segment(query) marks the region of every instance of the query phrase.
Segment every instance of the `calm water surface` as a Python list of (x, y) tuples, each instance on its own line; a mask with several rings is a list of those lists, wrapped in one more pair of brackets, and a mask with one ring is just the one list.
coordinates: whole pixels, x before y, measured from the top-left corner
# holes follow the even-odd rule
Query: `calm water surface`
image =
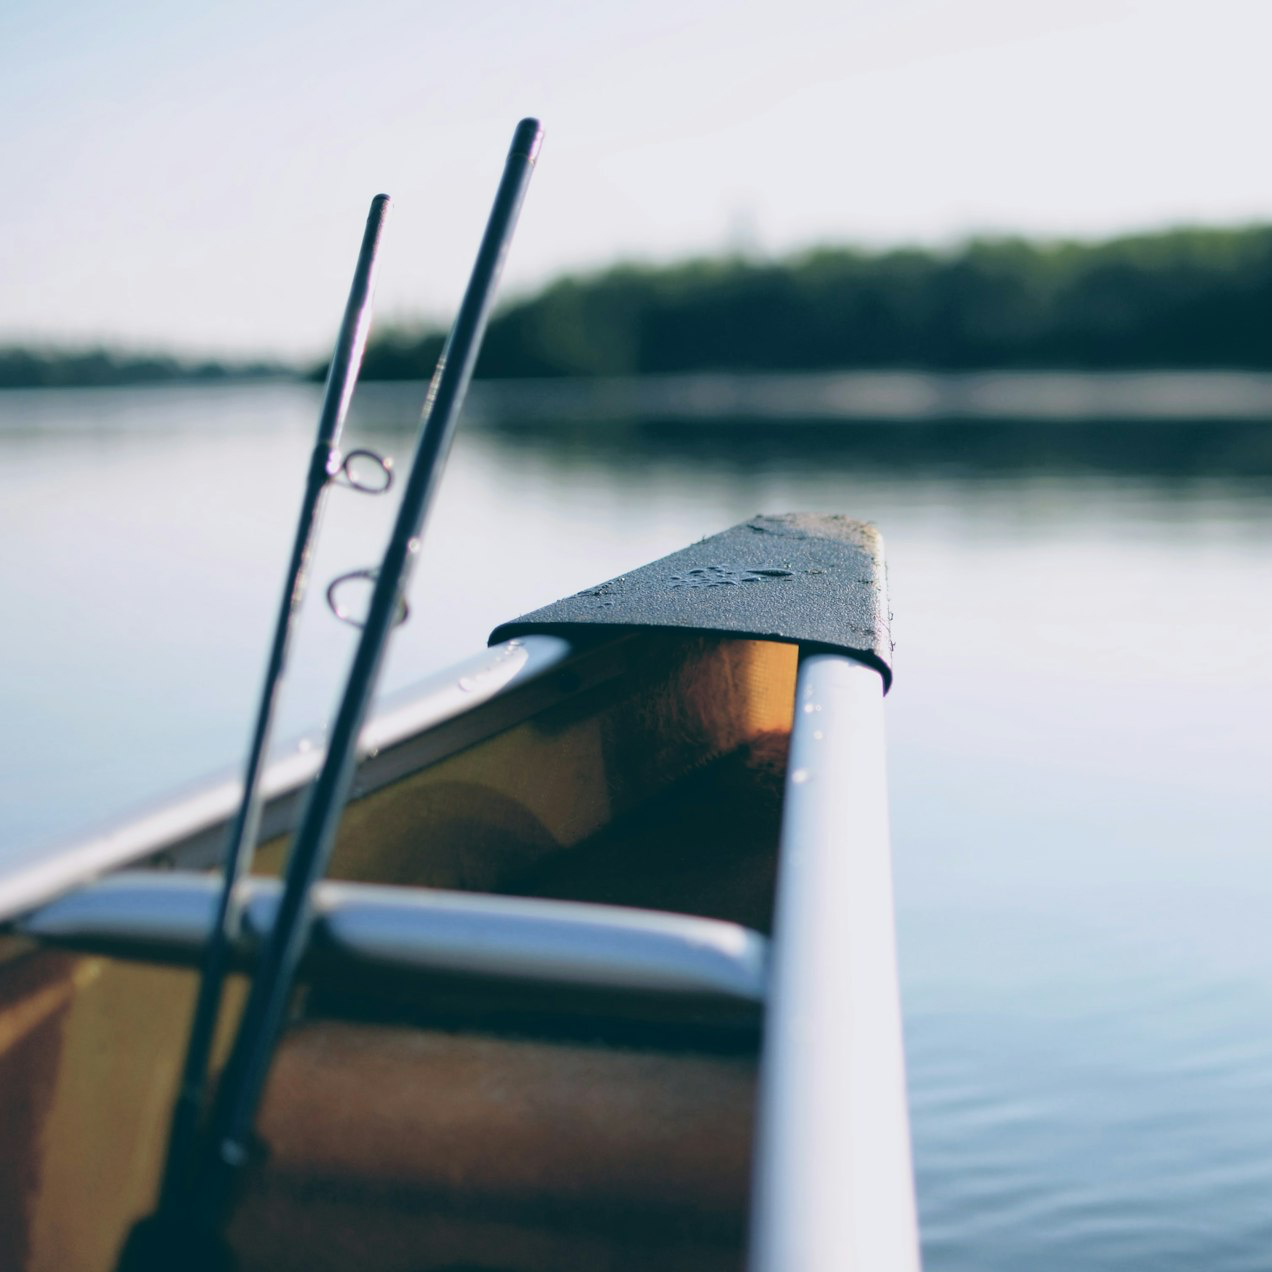
[[(920, 1210), (928, 1272), (1267, 1269), (1272, 1263), (1272, 426), (1260, 421), (810, 423), (758, 429), (725, 421), (618, 425), (520, 423), (479, 402), (457, 444), (413, 589), (414, 619), (398, 638), (386, 674), (392, 688), (476, 649), (497, 621), (621, 572), (760, 511), (833, 510), (876, 520), (888, 545), (898, 655), (888, 723), (901, 955)], [(316, 392), (297, 385), (0, 394), (0, 591), (5, 607), (0, 723), (0, 853), (20, 855), (240, 757), (312, 433)], [(284, 732), (298, 732), (327, 715), (354, 638), (324, 613), (314, 588), (284, 705)], [(314, 575), (319, 582), (379, 558), (391, 502), (333, 493)], [(416, 396), (380, 389), (360, 398), (349, 439), (408, 457)]]

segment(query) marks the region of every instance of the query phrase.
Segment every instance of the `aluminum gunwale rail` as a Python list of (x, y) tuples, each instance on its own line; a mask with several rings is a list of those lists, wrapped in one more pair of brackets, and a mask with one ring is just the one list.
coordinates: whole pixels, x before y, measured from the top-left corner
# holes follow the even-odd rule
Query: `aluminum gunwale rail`
[(841, 655), (806, 654), (800, 662), (783, 817), (769, 999), (762, 1054), (748, 1272), (915, 1272), (920, 1267), (905, 1080), (896, 956), (884, 756), (883, 687), (878, 672)]

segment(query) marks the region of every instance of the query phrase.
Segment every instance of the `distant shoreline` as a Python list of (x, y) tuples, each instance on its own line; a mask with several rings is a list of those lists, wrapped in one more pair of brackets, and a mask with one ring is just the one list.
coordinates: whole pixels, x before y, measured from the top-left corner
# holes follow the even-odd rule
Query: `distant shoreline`
[[(1093, 242), (1047, 242), (1007, 238), (974, 240), (951, 250), (820, 248), (776, 260), (739, 256), (707, 258), (665, 265), (623, 265), (550, 283), (536, 294), (511, 301), (492, 316), (477, 371), (479, 377), (512, 381), (605, 382), (638, 377), (878, 373), (946, 376), (1006, 373), (1109, 374), (1272, 371), (1272, 345), (1265, 336), (1272, 304), (1272, 224), (1230, 228), (1180, 228)], [(278, 360), (235, 361), (106, 348), (17, 347), (0, 345), (0, 387), (39, 387), (291, 377), (322, 381), (326, 366)], [(361, 371), (366, 381), (407, 381), (430, 377), (446, 338), (440, 330), (388, 324), (373, 329)]]
[[(499, 424), (526, 425), (642, 422), (729, 423), (928, 423), (944, 421), (1075, 422), (1272, 421), (1272, 372), (1199, 369), (1107, 371), (1006, 370), (965, 372), (900, 371), (884, 369), (789, 374), (712, 372), (627, 377), (478, 379), (473, 383), (467, 412), (477, 420)], [(187, 377), (138, 384), (7, 386), (12, 393), (125, 391), (273, 386), (302, 388), (317, 397), (319, 386), (292, 373), (254, 376)], [(394, 427), (414, 425), (427, 387), (427, 380), (362, 381), (354, 398), (354, 412)]]
[(65, 349), (10, 345), (0, 346), (0, 389), (139, 387), (149, 384), (206, 383), (300, 377), (299, 370), (277, 362), (264, 360), (230, 361), (215, 359), (194, 359), (153, 352), (125, 352), (100, 348)]
[[(932, 372), (856, 371), (785, 374), (690, 373), (674, 375), (585, 379), (479, 379), (473, 383), (468, 410), (477, 419), (503, 424), (572, 424), (633, 422), (736, 423), (929, 423), (942, 421), (1063, 422), (1272, 421), (1272, 372), (1192, 371), (1067, 372), (1045, 371)], [(364, 382), (355, 398), (355, 411), (405, 425), (417, 417), (426, 381)]]

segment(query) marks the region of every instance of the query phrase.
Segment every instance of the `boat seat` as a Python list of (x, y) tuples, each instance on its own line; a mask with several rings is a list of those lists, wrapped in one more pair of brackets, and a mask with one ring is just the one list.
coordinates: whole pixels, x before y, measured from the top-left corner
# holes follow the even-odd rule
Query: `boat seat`
[[(310, 980), (357, 978), (365, 987), (367, 972), (392, 981), (435, 983), (457, 978), (470, 987), (482, 983), (581, 991), (614, 1006), (625, 998), (674, 1004), (675, 1000), (755, 1015), (764, 1001), (768, 959), (768, 938), (737, 924), (720, 920), (600, 904), (327, 881), (314, 887), (314, 924), (305, 971)], [(32, 912), (18, 926), (23, 935), (89, 953), (179, 965), (196, 965), (214, 917), (219, 879), (211, 874), (137, 871), (114, 874)], [(236, 954), (240, 967), (249, 968), (272, 925), (282, 890), (276, 879), (254, 878), (244, 882), (241, 929)]]

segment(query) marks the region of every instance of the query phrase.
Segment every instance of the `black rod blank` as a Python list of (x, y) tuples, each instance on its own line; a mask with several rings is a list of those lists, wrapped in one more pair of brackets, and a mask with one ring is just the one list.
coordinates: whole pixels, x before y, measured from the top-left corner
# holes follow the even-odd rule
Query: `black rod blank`
[(311, 924), (311, 885), (324, 873), (355, 768), (357, 745), (399, 605), (420, 548), (420, 536), (477, 359), (499, 277), (543, 135), (539, 122), (527, 119), (517, 126), (487, 225), (460, 309), (426, 396), (420, 435), (398, 514), (379, 570), (369, 609), (329, 739), (326, 758), (310, 793), (290, 851), (282, 900), (235, 1039), (192, 1201), (199, 1229), (216, 1232), (231, 1204), (234, 1180), (249, 1157), (253, 1122)]
[(260, 780), (272, 730), (295, 617), (303, 600), (309, 559), (321, 515), (323, 496), (339, 462), (338, 445), (368, 337), (378, 249), (391, 201), (383, 193), (372, 200), (347, 304), (327, 378), (316, 440), (274, 632), (245, 773), (243, 795), (228, 840), (223, 867), (223, 886), (205, 956), (165, 1169), (165, 1193), (178, 1187), (202, 1105), (210, 1051), (238, 917), (234, 904), (235, 884), (251, 868), (261, 813)]
[[(121, 1269), (155, 1266), (160, 1256), (149, 1252), (165, 1245), (164, 1232), (189, 1205), (193, 1154), (204, 1103), (211, 1052), (239, 918), (237, 883), (251, 868), (261, 817), (261, 779), (272, 733), (293, 629), (305, 593), (310, 555), (320, 522), (325, 490), (341, 468), (340, 439), (369, 334), (378, 252), (390, 205), (389, 197), (381, 193), (372, 200), (346, 305), (326, 379), (314, 445), (248, 751), (241, 799), (228, 836), (215, 918), (205, 949), (177, 1095), (172, 1112), (157, 1211), (134, 1228), (121, 1261)], [(374, 456), (385, 474), (387, 489), (388, 463)], [(378, 488), (355, 484), (355, 488), (374, 491)]]

